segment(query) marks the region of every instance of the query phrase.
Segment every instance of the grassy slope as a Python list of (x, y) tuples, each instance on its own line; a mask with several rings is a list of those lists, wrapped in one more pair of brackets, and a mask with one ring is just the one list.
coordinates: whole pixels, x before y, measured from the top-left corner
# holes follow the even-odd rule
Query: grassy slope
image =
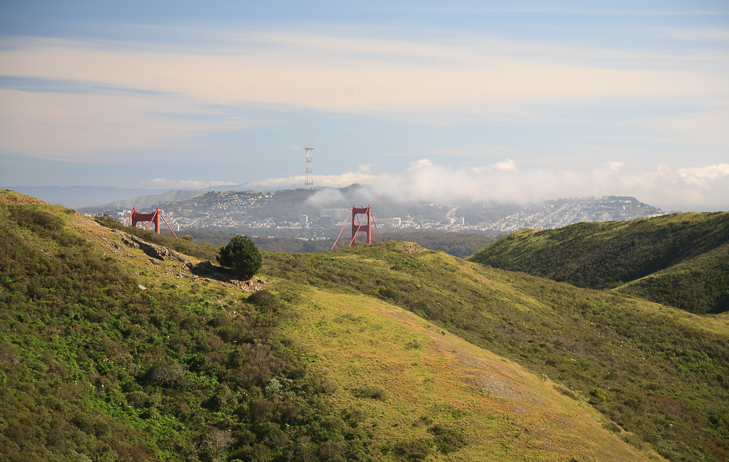
[(151, 261), (142, 251), (120, 247), (119, 235), (65, 208), (49, 206), (13, 192), (0, 191), (0, 410), (0, 458), (11, 461), (98, 460), (291, 460), (330, 460), (343, 457), (356, 460), (375, 460), (381, 449), (370, 445), (370, 435), (355, 428), (359, 419), (349, 416), (346, 422), (325, 403), (330, 400), (326, 386), (304, 363), (305, 353), (282, 335), (277, 325), (289, 315), (279, 298), (262, 291), (248, 297), (238, 285), (192, 276), (180, 263)]
[[(0, 380), (3, 384), (0, 411), (0, 451), (7, 460), (170, 460), (277, 460), (288, 455), (303, 459), (414, 460), (425, 451), (431, 460), (504, 460), (563, 460), (570, 456), (594, 456), (601, 460), (647, 460), (648, 455), (629, 447), (601, 427), (594, 411), (583, 403), (555, 393), (550, 381), (541, 381), (518, 366), (479, 349), (390, 304), (368, 297), (314, 291), (296, 281), (280, 280), (277, 286), (287, 310), (277, 301), (250, 306), (237, 285), (193, 277), (176, 262), (152, 263), (140, 250), (118, 249), (119, 235), (72, 212), (5, 191), (0, 206), (3, 266), (3, 282), (0, 288)], [(353, 396), (351, 389), (374, 384), (388, 389), (385, 401)], [(49, 280), (45, 270), (65, 260), (64, 281)], [(12, 209), (25, 209), (27, 227), (15, 228)], [(25, 285), (21, 276), (27, 269), (46, 278)], [(317, 373), (326, 369), (340, 387), (337, 391)], [(341, 342), (346, 338), (351, 359), (341, 363)], [(375, 354), (384, 364), (379, 370), (366, 363)], [(61, 217), (55, 229), (45, 214)], [(77, 265), (75, 254), (94, 270)], [(292, 345), (293, 336), (308, 352)], [(280, 319), (286, 323), (283, 330), (274, 329)], [(273, 377), (283, 386), (272, 390)], [(348, 335), (352, 323), (358, 335)], [(67, 245), (79, 248), (74, 255)]]
[[(288, 304), (285, 313), (297, 315), (284, 324), (285, 331), (308, 349), (308, 354), (294, 353), (309, 363), (310, 372), (289, 374), (279, 365), (264, 369), (251, 384), (230, 383), (229, 359), (239, 357), (230, 332), (241, 329), (240, 338), (259, 338), (253, 344), (271, 345), (273, 353), (292, 357), (291, 343), (269, 329), (263, 332), (225, 321), (262, 320), (264, 329), (279, 318), (267, 308), (248, 305), (236, 285), (177, 277), (180, 264), (153, 265), (139, 250), (118, 251), (112, 244), (119, 236), (59, 207), (32, 206), (62, 216), (69, 233), (82, 237), (104, 264), (129, 276), (131, 305), (92, 310), (80, 305), (71, 314), (45, 313), (36, 302), (9, 312), (0, 304), (0, 365), (6, 392), (0, 429), (4, 438), (22, 438), (36, 452), (9, 460), (53, 459), (26, 440), (49, 441), (44, 450), (58, 449), (68, 459), (74, 450), (102, 460), (123, 455), (176, 460), (183, 451), (213, 460), (244, 446), (253, 448), (237, 453), (244, 460), (253, 450), (274, 452), (277, 433), (240, 407), (252, 402), (228, 393), (238, 389), (270, 403), (278, 420), (289, 413), (286, 401), (265, 391), (273, 376), (324, 390), (316, 393), (299, 392), (302, 413), (321, 423), (291, 421), (288, 436), (310, 434), (314, 457), (325, 458), (335, 453), (391, 460), (407, 455), (414, 459), (424, 447), (433, 459), (511, 458), (515, 460), (563, 460), (566, 454), (610, 460), (646, 458), (601, 429), (584, 400), (598, 400), (596, 408), (641, 435), (667, 456), (721, 460), (726, 448), (726, 355), (727, 317), (701, 318), (663, 307), (473, 265), (437, 252), (420, 252), (417, 246), (393, 243), (306, 256), (267, 254), (265, 271)], [(184, 384), (197, 383), (191, 395), (154, 380), (154, 358), (185, 365)], [(531, 368), (544, 382), (511, 363), (459, 340), (436, 324)], [(52, 255), (58, 243), (25, 230), (22, 237), (44, 254)], [(225, 428), (235, 428), (236, 446), (226, 452), (209, 448)], [(9, 417), (19, 409), (44, 421), (31, 431)], [(380, 386), (389, 396), (383, 401), (354, 396), (359, 387)], [(421, 441), (458, 446), (460, 432), (465, 432), (466, 448), (447, 454)], [(157, 303), (153, 312), (137, 294), (136, 283), (144, 284)], [(646, 451), (650, 448), (630, 434), (605, 423), (623, 438)], [(340, 388), (335, 392), (316, 378), (327, 369)], [(65, 325), (87, 335), (53, 337), (52, 331)], [(350, 436), (345, 441), (317, 447), (326, 435)], [(133, 362), (126, 361), (120, 347), (134, 340)], [(398, 309), (395, 305), (426, 315), (432, 323)], [(180, 419), (190, 419), (197, 427), (181, 429)], [(441, 424), (455, 433), (427, 431)], [(173, 403), (182, 396), (187, 408), (180, 411)], [(60, 431), (44, 434), (49, 421)], [(192, 356), (184, 356), (204, 344), (208, 348)], [(383, 367), (367, 363), (376, 355)], [(658, 325), (657, 334), (646, 330), (647, 325)], [(103, 326), (103, 316), (117, 324)], [(236, 377), (249, 377), (251, 372), (237, 372)], [(106, 365), (104, 358), (114, 359), (114, 367)], [(272, 422), (284, 429), (285, 421)]]
[[(371, 297), (310, 289), (305, 292), (304, 303), (296, 307), (297, 316), (284, 327), (315, 355), (312, 366), (324, 371), (342, 390), (334, 396), (334, 407), (347, 409), (354, 405), (361, 407), (368, 416), (364, 424), (374, 430), (380, 440), (393, 444), (399, 441), (415, 442), (432, 437), (427, 430), (434, 423), (463, 431), (467, 446), (445, 457), (441, 454), (434, 454), (433, 460), (548, 460), (565, 461), (573, 457), (579, 460), (641, 460), (649, 457), (626, 444), (599, 424), (605, 422), (583, 400), (576, 401), (557, 392), (553, 382), (530, 373), (517, 364), (477, 347), (409, 312)], [(375, 387), (387, 393), (384, 400), (356, 397), (357, 390), (363, 387)]]
[(390, 242), (383, 244), (338, 250), (330, 253), (298, 255), (272, 254), (266, 259), (267, 272), (288, 280), (300, 281), (320, 289), (334, 292), (369, 295), (410, 310), (478, 346), (511, 359), (577, 393), (623, 428), (635, 433), (670, 460), (724, 460), (729, 454), (729, 380), (729, 327), (725, 317), (703, 317), (619, 294), (578, 288), (565, 284), (473, 264), (436, 252), (426, 251), (413, 244)]
[[(725, 257), (728, 248), (722, 247), (729, 242), (729, 212), (717, 213), (696, 213), (676, 214), (627, 222), (583, 223), (559, 229), (543, 231), (523, 230), (498, 240), (469, 257), (471, 261), (513, 271), (521, 271), (559, 281), (565, 281), (577, 286), (600, 289), (615, 288), (650, 275), (655, 277), (623, 287), (626, 292), (639, 294), (659, 303), (670, 304), (696, 313), (721, 312), (729, 309), (729, 275)], [(683, 267), (672, 267), (684, 263)], [(674, 284), (680, 278), (681, 284)]]

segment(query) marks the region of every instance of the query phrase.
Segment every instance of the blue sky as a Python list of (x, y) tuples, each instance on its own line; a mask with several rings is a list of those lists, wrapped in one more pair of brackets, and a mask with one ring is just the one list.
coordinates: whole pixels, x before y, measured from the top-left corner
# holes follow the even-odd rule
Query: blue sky
[(633, 195), (646, 202), (671, 210), (728, 210), (729, 201), (729, 3), (708, 1), (578, 2), (369, 2), (353, 5), (342, 2), (184, 2), (7, 1), (0, 3), (0, 186), (83, 185), (161, 188), (188, 188), (247, 183), (261, 188), (303, 186), (305, 139), (314, 139), (313, 166), (316, 186), (345, 186), (354, 182), (369, 184), (381, 194), (406, 199), (458, 201), (468, 199), (530, 201), (570, 196)]

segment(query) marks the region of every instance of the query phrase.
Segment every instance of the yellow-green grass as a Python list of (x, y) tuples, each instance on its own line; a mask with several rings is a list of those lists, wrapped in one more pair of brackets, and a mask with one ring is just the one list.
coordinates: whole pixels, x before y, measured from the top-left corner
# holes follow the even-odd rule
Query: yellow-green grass
[[(410, 439), (429, 438), (427, 427), (436, 423), (464, 430), (468, 444), (464, 449), (446, 456), (435, 453), (430, 460), (570, 460), (651, 460), (655, 455), (638, 452), (601, 426), (607, 421), (587, 404), (558, 393), (548, 376), (537, 377), (515, 363), (477, 347), (409, 312), (371, 297), (333, 293), (311, 289), (305, 292), (301, 302), (291, 308), (296, 316), (284, 326), (285, 331), (314, 355), (310, 366), (326, 373), (339, 387), (332, 397), (332, 405), (342, 409), (354, 406), (364, 409), (368, 417), (367, 424), (375, 432), (377, 440), (388, 443)], [(357, 397), (356, 392), (361, 387), (377, 387), (387, 392), (386, 400)]]
[(269, 273), (334, 293), (366, 295), (411, 311), (481, 347), (516, 361), (537, 374), (543, 374), (590, 400), (595, 407), (625, 429), (635, 432), (672, 460), (699, 458), (701, 451), (714, 452), (716, 460), (723, 460), (721, 420), (724, 408), (727, 324), (726, 318), (710, 316), (704, 318), (638, 298), (613, 292), (584, 289), (527, 275), (473, 264), (441, 253), (423, 250), (410, 243), (388, 242), (382, 245), (365, 246), (316, 255), (268, 255), (266, 269)]

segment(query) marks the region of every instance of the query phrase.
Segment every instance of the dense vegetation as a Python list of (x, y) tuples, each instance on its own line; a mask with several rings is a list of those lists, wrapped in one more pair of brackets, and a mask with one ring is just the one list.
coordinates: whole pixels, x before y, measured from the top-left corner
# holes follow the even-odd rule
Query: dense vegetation
[(305, 355), (290, 338), (283, 338), (276, 327), (287, 315), (283, 307), (295, 296), (261, 291), (249, 297), (227, 295), (225, 289), (204, 283), (186, 292), (166, 283), (156, 288), (141, 286), (145, 276), (127, 272), (122, 264), (68, 228), (67, 222), (75, 211), (34, 205), (10, 205), (0, 202), (0, 411), (0, 445), (3, 461), (98, 460), (341, 460), (369, 460), (372, 456), (367, 429), (357, 428), (362, 414), (355, 409), (337, 415), (326, 404), (333, 385), (307, 371)]
[(408, 244), (389, 242), (384, 244), (343, 249), (331, 253), (298, 255), (270, 254), (264, 264), (264, 271), (288, 280), (306, 283), (326, 290), (360, 293), (383, 299), (416, 313), (477, 345), (514, 360), (555, 381), (563, 392), (571, 397), (574, 389), (624, 429), (640, 435), (642, 442), (623, 436), (634, 445), (649, 444), (670, 460), (726, 460), (729, 455), (729, 340), (726, 336), (687, 325), (668, 310), (656, 309), (645, 302), (610, 293), (579, 288), (526, 275), (480, 267)]
[(729, 242), (723, 245), (646, 277), (629, 283), (617, 289), (621, 292), (632, 294), (651, 300), (697, 313), (719, 313), (729, 311)]
[(559, 229), (542, 231), (523, 230), (497, 240), (472, 256), (468, 260), (507, 270), (524, 272), (579, 286), (600, 289), (613, 289), (631, 283), (620, 290), (697, 313), (717, 313), (729, 310), (729, 245), (729, 212), (717, 213), (696, 213), (676, 214), (627, 222), (583, 223)]

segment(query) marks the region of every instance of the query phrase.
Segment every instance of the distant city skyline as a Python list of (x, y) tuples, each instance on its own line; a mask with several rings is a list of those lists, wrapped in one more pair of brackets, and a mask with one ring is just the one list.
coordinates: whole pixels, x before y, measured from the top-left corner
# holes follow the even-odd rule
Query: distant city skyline
[(245, 183), (267, 189), (305, 187), (305, 139), (314, 139), (313, 176), (315, 186), (343, 187), (353, 183), (368, 184), (376, 194), (393, 198), (460, 200), (472, 198), (527, 202), (568, 197), (628, 195), (665, 210), (728, 210), (729, 204), (729, 6), (725, 1), (674, 1), (504, 2), (370, 2), (354, 5), (331, 2), (132, 2), (102, 4), (86, 0), (31, 1), (0, 4), (0, 186), (86, 185), (157, 189), (216, 188)]

